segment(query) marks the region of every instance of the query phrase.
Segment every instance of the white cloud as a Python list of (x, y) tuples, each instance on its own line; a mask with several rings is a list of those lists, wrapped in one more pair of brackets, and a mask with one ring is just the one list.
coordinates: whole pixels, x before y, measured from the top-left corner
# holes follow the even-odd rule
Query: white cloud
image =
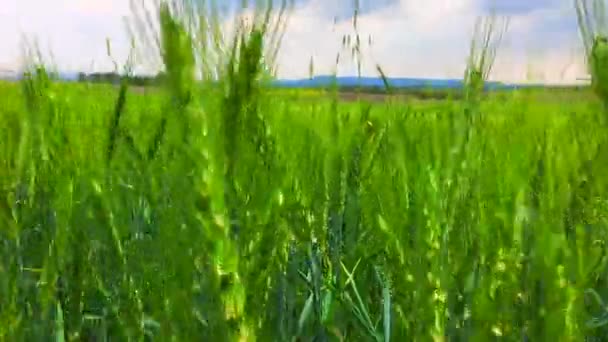
[[(371, 34), (374, 44), (366, 49), (364, 74), (375, 75), (375, 63), (379, 63), (388, 75), (394, 76), (415, 77), (462, 77), (467, 57), (475, 19), (486, 11), (483, 2), (474, 0), (436, 0), (432, 1), (403, 0), (391, 6), (360, 17), (360, 33), (364, 38)], [(572, 19), (574, 13), (561, 5), (512, 16), (510, 28), (499, 51), (492, 78), (504, 81), (545, 81), (554, 83), (571, 82), (585, 74), (576, 30), (571, 27), (555, 32), (543, 30), (547, 23)], [(304, 77), (307, 72), (306, 66), (311, 55), (315, 55), (315, 63), (320, 74), (330, 72), (341, 41), (340, 35), (353, 32), (350, 22), (339, 23), (332, 33), (330, 21), (314, 15), (315, 1), (293, 13), (290, 26), (286, 35), (280, 61), (282, 75), (289, 77)], [(352, 74), (355, 69), (352, 64), (338, 69), (344, 73)], [(538, 77), (529, 79), (529, 69), (535, 70)]]
[[(437, 0), (418, 7), (411, 1), (404, 1), (371, 13), (359, 16), (359, 30), (364, 48), (364, 74), (375, 74), (375, 63), (380, 63), (389, 75), (414, 76), (434, 76), (439, 77), (443, 75), (441, 69), (449, 68), (453, 61), (440, 55), (447, 50), (457, 51), (468, 48), (462, 42), (461, 33), (454, 29), (467, 19), (474, 17), (466, 11), (468, 0), (458, 2), (443, 0)], [(318, 74), (331, 72), (336, 55), (341, 49), (342, 35), (354, 33), (351, 21), (341, 21), (334, 26), (332, 21), (314, 14), (316, 9), (316, 0), (294, 12), (285, 37), (280, 59), (281, 73), (287, 77), (304, 77), (308, 71), (306, 67), (311, 56), (314, 56)], [(353, 63), (344, 63), (339, 70), (343, 73), (352, 74), (356, 70)], [(441, 16), (444, 7), (450, 7), (450, 16)], [(370, 34), (372, 38), (372, 47), (368, 46), (367, 42)]]
[(111, 62), (107, 56), (105, 40), (109, 38), (115, 47), (116, 57), (119, 61), (123, 61), (128, 51), (128, 45), (122, 20), (122, 16), (128, 13), (128, 2), (116, 0), (59, 0), (55, 1), (33, 0), (10, 0), (8, 6), (4, 7), (6, 17), (13, 18), (9, 21), (0, 21), (0, 40), (4, 46), (0, 53), (0, 65), (10, 65), (15, 69), (19, 68), (21, 56), (21, 48), (24, 42), (21, 38), (25, 37), (30, 41), (36, 40), (42, 53), (48, 57), (51, 51), (59, 69), (70, 71), (83, 70), (89, 70), (94, 60), (102, 70), (111, 67)]
[[(389, 76), (420, 77), (461, 77), (466, 62), (473, 25), (477, 16), (483, 14), (487, 7), (484, 0), (400, 0), (359, 16), (359, 29), (364, 47), (363, 74), (376, 76), (375, 63), (380, 64)], [(105, 40), (107, 36), (113, 41), (113, 54), (119, 62), (125, 62), (129, 46), (122, 17), (129, 14), (128, 0), (8, 0), (8, 4), (0, 6), (0, 40), (4, 46), (0, 51), (0, 68), (17, 65), (21, 32), (38, 36), (42, 49), (51, 48), (61, 70), (90, 70), (91, 62), (95, 60), (95, 69), (110, 69), (112, 65), (106, 54)], [(529, 81), (570, 82), (585, 75), (582, 55), (576, 29), (572, 25), (574, 13), (565, 0), (551, 7), (519, 12), (512, 17), (510, 29), (499, 52), (492, 79), (508, 81), (525, 81), (530, 69), (535, 70), (538, 77)], [(328, 0), (312, 0), (299, 6), (292, 14), (279, 57), (280, 76), (287, 78), (307, 77), (310, 57), (314, 56), (316, 74), (332, 73), (336, 56), (341, 49), (342, 35), (353, 33), (351, 20), (341, 21), (334, 25), (332, 11), (339, 10), (328, 5)], [(354, 74), (357, 68), (343, 54), (339, 74)], [(367, 46), (368, 35), (372, 36), (373, 46)], [(562, 21), (569, 24), (559, 25)]]

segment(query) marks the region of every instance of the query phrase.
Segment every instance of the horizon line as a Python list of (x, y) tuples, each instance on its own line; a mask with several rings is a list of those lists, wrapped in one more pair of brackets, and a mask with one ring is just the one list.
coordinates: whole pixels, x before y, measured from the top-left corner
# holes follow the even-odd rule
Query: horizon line
[[(486, 83), (497, 85), (510, 86), (580, 86), (589, 85), (590, 79), (587, 77), (577, 77), (576, 80), (566, 83), (534, 81), (519, 81), (513, 82), (488, 79)], [(283, 78), (277, 77), (272, 82), (301, 82), (312, 81), (319, 78), (325, 78), (342, 79), (346, 78), (353, 79), (364, 79), (383, 80), (382, 76), (350, 75), (321, 74), (310, 77), (290, 78)], [(405, 80), (428, 81), (450, 81), (463, 82), (465, 78), (444, 77), (446, 78), (436, 77), (391, 76), (387, 76), (385, 80)], [(112, 71), (97, 71), (88, 73), (83, 71), (58, 71), (57, 74), (62, 78), (68, 75), (73, 78), (77, 78), (79, 74), (91, 75), (100, 74), (111, 74), (124, 75), (124, 73)], [(0, 80), (5, 80), (20, 79), (24, 72), (8, 69), (1, 68), (0, 71)], [(140, 77), (154, 77), (160, 73), (153, 74), (149, 73), (134, 73), (133, 76)], [(4, 76), (9, 76), (9, 78), (3, 77)]]

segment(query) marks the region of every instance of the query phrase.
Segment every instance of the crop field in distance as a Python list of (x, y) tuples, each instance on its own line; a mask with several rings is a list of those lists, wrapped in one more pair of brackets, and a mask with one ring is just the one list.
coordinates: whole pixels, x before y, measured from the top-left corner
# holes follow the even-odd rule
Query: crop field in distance
[[(492, 58), (471, 58), (461, 96), (425, 99), (390, 88), (372, 94), (364, 91), (277, 89), (267, 86), (263, 58), (279, 42), (264, 18), (236, 33), (240, 38), (219, 41), (235, 49), (212, 50), (213, 42), (192, 40), (188, 27), (188, 12), (163, 5), (152, 16), (159, 20), (159, 51), (165, 72), (161, 82), (149, 88), (132, 85), (127, 71), (117, 84), (58, 81), (49, 65), (34, 58), (19, 82), (0, 82), (0, 341), (587, 341), (608, 341), (608, 90), (608, 43), (592, 30), (594, 14), (578, 0), (579, 25), (589, 53), (592, 85), (577, 89), (523, 89), (507, 91), (483, 91)], [(481, 19), (479, 40), (500, 35), (500, 29), (488, 30)], [(200, 66), (195, 55), (203, 54), (216, 64)], [(471, 50), (479, 56), (496, 48), (491, 45)]]

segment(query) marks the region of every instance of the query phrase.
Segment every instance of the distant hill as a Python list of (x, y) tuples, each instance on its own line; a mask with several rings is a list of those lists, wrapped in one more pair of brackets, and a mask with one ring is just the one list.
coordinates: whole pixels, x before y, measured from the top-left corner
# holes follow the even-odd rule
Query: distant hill
[[(282, 80), (276, 80), (273, 84), (279, 87), (302, 88), (330, 87), (336, 82), (339, 88), (377, 88), (381, 89), (386, 87), (383, 79), (379, 77), (351, 77), (317, 76), (310, 79)], [(463, 80), (455, 79), (437, 79), (415, 78), (387, 78), (386, 80), (390, 87), (395, 88), (420, 88), (443, 89), (458, 89), (463, 87)], [(506, 84), (498, 82), (486, 82), (486, 89), (510, 89), (518, 87), (517, 85)]]
[[(12, 71), (13, 70), (9, 71), (0, 72), (0, 80), (13, 81), (18, 81), (22, 79), (24, 75), (20, 72)], [(64, 81), (77, 81), (78, 79), (78, 73), (70, 72), (60, 72), (58, 73), (59, 79), (60, 79)]]
[[(326, 76), (317, 76), (307, 79), (281, 79), (273, 81), (272, 85), (282, 88), (328, 88), (332, 86), (336, 83), (339, 89), (348, 89), (361, 88), (380, 91), (386, 88), (383, 78), (377, 77), (364, 77), (348, 76), (338, 77), (324, 75)], [(462, 89), (464, 81), (460, 79), (405, 78), (387, 78), (386, 80), (391, 88), (405, 90), (420, 90), (424, 89), (435, 90), (453, 90)], [(96, 73), (88, 74), (72, 72), (59, 72), (59, 79), (66, 81), (85, 81), (101, 83), (119, 83), (121, 75), (113, 73)], [(485, 86), (486, 90), (505, 90), (521, 88), (535, 88), (539, 87), (558, 88), (564, 88), (573, 87), (568, 85), (560, 86), (552, 86), (540, 84), (512, 84), (497, 82), (487, 82)], [(149, 85), (157, 83), (162, 74), (155, 76), (134, 76), (133, 81), (134, 85)], [(17, 73), (0, 73), (0, 79), (15, 81), (21, 79), (21, 75)]]

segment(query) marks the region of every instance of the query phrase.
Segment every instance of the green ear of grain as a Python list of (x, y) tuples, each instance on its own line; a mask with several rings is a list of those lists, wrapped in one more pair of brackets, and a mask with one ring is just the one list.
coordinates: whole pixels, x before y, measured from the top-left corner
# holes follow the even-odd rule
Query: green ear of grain
[(470, 101), (478, 101), (479, 94), (484, 91), (485, 84), (491, 72), (495, 59), (497, 50), (508, 27), (509, 22), (507, 18), (501, 18), (494, 15), (486, 17), (478, 18), (475, 24), (472, 41), (470, 47), (469, 60), (465, 71), (464, 84), (466, 98)]
[(591, 80), (592, 87), (596, 94), (604, 103), (608, 103), (608, 22), (606, 19), (606, 8), (604, 0), (574, 0), (577, 16), (579, 31), (584, 45), (587, 58), (587, 65)]
[(187, 27), (176, 17), (172, 14), (168, 3), (163, 2), (160, 7), (160, 24), (162, 51), (163, 60), (167, 75), (167, 87), (177, 105), (182, 105), (188, 101), (192, 95), (194, 84), (195, 61), (194, 56), (193, 42)]

